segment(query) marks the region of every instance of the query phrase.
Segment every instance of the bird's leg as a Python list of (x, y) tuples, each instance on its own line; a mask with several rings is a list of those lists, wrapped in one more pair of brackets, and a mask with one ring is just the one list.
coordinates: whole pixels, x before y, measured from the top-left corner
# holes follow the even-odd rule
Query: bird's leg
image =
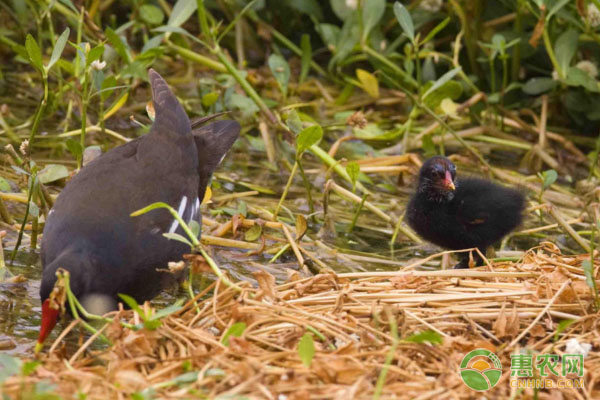
[(469, 253), (462, 253), (464, 254), (460, 256), (460, 262), (455, 265), (454, 268), (455, 269), (468, 269), (469, 267)]
[[(461, 253), (460, 258), (460, 262), (454, 266), (454, 269), (469, 269), (472, 261), (473, 266), (476, 266), (484, 261), (477, 251), (471, 251), (469, 252)], [(479, 249), (483, 255), (485, 253), (485, 249)]]
[(442, 255), (442, 257), (440, 265), (442, 270), (450, 269), (452, 260), (450, 254), (445, 253), (445, 254)]

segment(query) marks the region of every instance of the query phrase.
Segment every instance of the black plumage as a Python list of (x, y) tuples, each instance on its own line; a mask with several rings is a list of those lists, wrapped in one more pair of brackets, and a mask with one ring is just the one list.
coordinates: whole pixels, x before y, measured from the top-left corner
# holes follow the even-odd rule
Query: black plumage
[(49, 306), (48, 299), (55, 282), (57, 268), (69, 271), (71, 288), (76, 297), (84, 304), (101, 299), (105, 308), (116, 308), (119, 293), (127, 294), (140, 302), (153, 298), (164, 288), (176, 282), (181, 277), (165, 271), (169, 261), (179, 261), (190, 248), (183, 243), (165, 238), (162, 233), (171, 232), (184, 233), (167, 209), (158, 209), (137, 217), (130, 217), (131, 213), (155, 202), (164, 202), (175, 208), (185, 221), (195, 220), (201, 222), (199, 207), (212, 173), (239, 135), (240, 127), (236, 121), (218, 121), (194, 130), (183, 108), (159, 74), (150, 69), (149, 73), (155, 113), (155, 120), (148, 134), (113, 149), (89, 163), (71, 180), (60, 194), (48, 216), (43, 234), (42, 245), (43, 274), (40, 292), (42, 303), (42, 329), (38, 342), (42, 343), (56, 321), (57, 311)]
[[(456, 169), (453, 163), (445, 157), (437, 156), (427, 160), (420, 169), (417, 191), (412, 197), (408, 205), (406, 215), (408, 223), (415, 232), (424, 239), (444, 248), (454, 250), (477, 248), (484, 254), (488, 246), (492, 245), (518, 226), (522, 220), (522, 215), (525, 205), (525, 199), (522, 193), (515, 189), (501, 186), (487, 180), (476, 178), (456, 178)], [(469, 255), (465, 252), (460, 263), (454, 268), (468, 268)], [(475, 256), (475, 260), (479, 261), (481, 257)]]

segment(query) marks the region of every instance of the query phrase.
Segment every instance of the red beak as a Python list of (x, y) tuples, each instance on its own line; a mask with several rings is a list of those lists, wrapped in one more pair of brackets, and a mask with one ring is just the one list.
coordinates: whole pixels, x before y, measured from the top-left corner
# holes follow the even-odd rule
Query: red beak
[(445, 187), (451, 190), (455, 190), (456, 189), (454, 183), (452, 179), (451, 173), (447, 170), (445, 172), (445, 176), (444, 183)]
[(44, 342), (56, 324), (59, 313), (59, 309), (55, 309), (50, 306), (50, 299), (46, 299), (42, 305), (42, 318), (39, 336), (35, 348), (35, 353), (39, 353), (43, 347)]

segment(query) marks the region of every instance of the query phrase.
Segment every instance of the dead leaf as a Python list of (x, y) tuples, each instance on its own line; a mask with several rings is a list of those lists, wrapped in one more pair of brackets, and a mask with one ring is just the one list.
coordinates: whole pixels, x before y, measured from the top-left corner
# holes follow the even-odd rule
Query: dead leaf
[(492, 329), (496, 336), (500, 338), (506, 337), (507, 317), (505, 313), (505, 303), (504, 303), (500, 311), (498, 316), (493, 324)]
[(233, 216), (231, 220), (232, 222), (232, 233), (235, 238), (235, 236), (239, 227), (242, 226), (244, 220), (244, 216), (240, 214), (237, 214)]
[(539, 338), (539, 337), (543, 337), (546, 335), (546, 331), (541, 325), (537, 324), (532, 327), (532, 328), (529, 332), (531, 336)]
[(365, 371), (361, 364), (345, 357), (331, 356), (327, 356), (314, 360), (311, 367), (316, 374), (324, 381), (328, 383), (351, 384), (355, 382), (357, 378), (365, 373)]
[(131, 393), (139, 391), (143, 389), (148, 386), (148, 383), (144, 376), (139, 372), (130, 368), (125, 370), (120, 370), (115, 373), (114, 379), (114, 383), (118, 384), (121, 389), (127, 392)]
[(517, 307), (518, 306), (514, 305), (511, 313), (507, 320), (506, 335), (512, 338), (513, 338), (517, 336), (519, 334), (520, 326), (518, 315)]
[(529, 41), (530, 45), (535, 48), (537, 47), (539, 40), (541, 37), (543, 33), (545, 27), (546, 9), (545, 5), (541, 5), (541, 11), (540, 16)]
[(356, 69), (356, 75), (361, 84), (361, 86), (369, 96), (376, 99), (379, 98), (379, 83), (377, 79), (374, 75), (367, 71), (362, 69)]
[(306, 232), (308, 227), (307, 222), (304, 216), (300, 214), (299, 213), (296, 217), (296, 227), (295, 225), (296, 231), (296, 241), (299, 242)]
[(267, 296), (273, 299), (278, 298), (277, 294), (277, 290), (275, 288), (275, 277), (266, 271), (261, 270), (253, 272), (253, 275), (257, 281), (260, 288)]

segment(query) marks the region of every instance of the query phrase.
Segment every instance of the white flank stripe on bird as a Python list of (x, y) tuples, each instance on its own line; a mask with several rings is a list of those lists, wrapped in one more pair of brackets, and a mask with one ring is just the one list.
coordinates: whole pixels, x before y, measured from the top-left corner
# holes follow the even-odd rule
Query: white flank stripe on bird
[[(186, 206), (187, 204), (187, 197), (183, 196), (180, 203), (178, 210), (178, 215), (182, 218), (183, 218), (183, 214)], [(174, 233), (177, 228), (179, 225), (179, 223), (177, 219), (175, 219), (172, 224), (169, 230), (169, 233)]]
[(190, 220), (194, 220), (196, 219), (200, 204), (199, 198), (197, 197), (193, 206), (192, 207), (192, 211), (190, 216)]

